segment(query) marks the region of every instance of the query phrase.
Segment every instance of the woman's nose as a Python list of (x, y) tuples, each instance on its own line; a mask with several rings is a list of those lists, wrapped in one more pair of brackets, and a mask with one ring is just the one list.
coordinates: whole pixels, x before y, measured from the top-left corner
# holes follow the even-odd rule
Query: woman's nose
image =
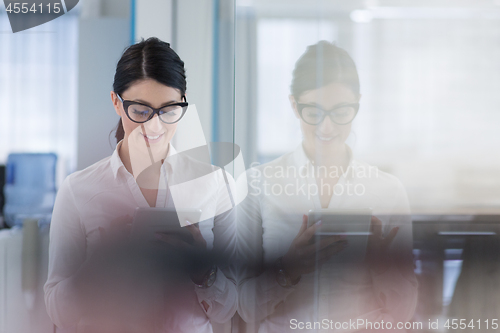
[(319, 125), (318, 123), (318, 128), (319, 132), (325, 134), (329, 134), (333, 132), (335, 124), (332, 122), (329, 116), (326, 116), (324, 120)]
[(159, 118), (157, 114), (155, 114), (152, 119), (147, 122), (146, 125), (146, 129), (156, 134), (160, 132), (161, 132), (163, 125), (162, 127), (162, 123)]

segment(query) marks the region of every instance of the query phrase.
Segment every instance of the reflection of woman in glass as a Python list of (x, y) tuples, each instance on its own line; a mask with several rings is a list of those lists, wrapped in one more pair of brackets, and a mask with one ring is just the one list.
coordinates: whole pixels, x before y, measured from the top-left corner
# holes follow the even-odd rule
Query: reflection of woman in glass
[[(300, 122), (303, 138), (302, 143), (296, 150), (269, 163), (248, 171), (250, 193), (238, 213), (238, 230), (242, 260), (245, 265), (239, 284), (239, 314), (246, 322), (260, 322), (260, 332), (278, 332), (301, 329), (314, 331), (338, 329), (334, 324), (360, 320), (373, 323), (390, 322), (395, 329), (397, 322), (410, 320), (415, 307), (417, 291), (411, 252), (411, 224), (405, 190), (396, 178), (355, 159), (346, 141), (351, 131), (351, 124), (358, 112), (360, 97), (358, 74), (354, 62), (344, 50), (324, 41), (309, 47), (297, 62), (293, 73), (290, 100), (295, 115)], [(360, 210), (372, 208), (371, 231), (363, 263), (335, 264), (333, 259), (349, 246), (344, 237), (330, 236), (312, 244), (318, 224), (308, 226), (307, 215), (309, 210)], [(358, 326), (342, 327), (346, 331), (369, 331), (370, 326)]]
[[(122, 239), (136, 207), (156, 207), (175, 208), (194, 208), (203, 211), (199, 228), (188, 226), (193, 236), (193, 242), (186, 242), (171, 235), (157, 234), (161, 251), (170, 250), (202, 251), (210, 248), (227, 257), (234, 255), (235, 245), (234, 215), (227, 194), (227, 188), (221, 171), (210, 173), (198, 178), (196, 189), (189, 185), (168, 186), (166, 182), (180, 173), (195, 172), (200, 166), (196, 161), (177, 155), (173, 164), (171, 158), (176, 152), (170, 143), (178, 124), (187, 109), (184, 63), (168, 44), (154, 37), (127, 48), (117, 65), (111, 97), (115, 109), (120, 118), (116, 137), (119, 142), (112, 155), (83, 170), (70, 175), (60, 188), (55, 205), (51, 225), (48, 280), (45, 286), (48, 313), (57, 326), (89, 329), (93, 332), (212, 332), (211, 321), (224, 322), (230, 319), (236, 310), (236, 285), (226, 277), (227, 271), (224, 266), (218, 267), (207, 262), (199, 263), (184, 276), (180, 272), (175, 285), (162, 289), (166, 281), (159, 281), (143, 272), (158, 273), (163, 269), (151, 269), (150, 264), (163, 264), (158, 261), (131, 260), (136, 253), (130, 251), (122, 255), (124, 273), (95, 263), (103, 258), (94, 255), (96, 249), (102, 249), (103, 241), (127, 240), (128, 236)], [(95, 281), (107, 282), (100, 290)], [(96, 298), (91, 297), (84, 291), (97, 292)], [(128, 276), (132, 269), (137, 275)]]

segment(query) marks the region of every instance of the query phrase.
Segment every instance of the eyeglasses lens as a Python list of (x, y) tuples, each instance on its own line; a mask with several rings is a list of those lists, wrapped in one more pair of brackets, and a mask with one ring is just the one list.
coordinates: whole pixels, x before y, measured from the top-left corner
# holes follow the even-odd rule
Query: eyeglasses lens
[[(130, 119), (136, 122), (140, 123), (145, 122), (149, 120), (154, 110), (147, 106), (140, 104), (132, 104), (128, 106), (128, 115)], [(171, 124), (179, 121), (182, 116), (184, 112), (184, 108), (178, 105), (173, 105), (162, 108), (159, 112), (159, 116), (161, 121)]]
[[(338, 124), (346, 124), (352, 121), (356, 113), (355, 107), (351, 106), (343, 106), (345, 107), (336, 108), (334, 112), (330, 114), (330, 119), (334, 122)], [(310, 106), (303, 108), (302, 112), (302, 116), (305, 121), (310, 124), (318, 124), (322, 122), (324, 118), (324, 111), (316, 107)]]
[(128, 107), (128, 114), (131, 119), (132, 120), (136, 122), (144, 122), (148, 120), (153, 111), (152, 109), (144, 105), (138, 104), (133, 104)]
[(183, 113), (183, 109), (181, 106), (177, 105), (171, 105), (173, 106), (168, 106), (161, 109), (159, 113), (160, 114), (160, 118), (163, 122), (168, 123), (174, 123), (176, 122), (182, 117)]

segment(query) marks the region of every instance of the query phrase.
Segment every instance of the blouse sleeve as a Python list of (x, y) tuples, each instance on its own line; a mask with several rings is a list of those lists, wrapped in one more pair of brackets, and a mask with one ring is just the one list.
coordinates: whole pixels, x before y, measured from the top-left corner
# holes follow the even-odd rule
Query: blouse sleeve
[[(211, 321), (222, 323), (229, 321), (236, 312), (237, 304), (237, 293), (235, 281), (235, 273), (233, 264), (235, 260), (236, 252), (236, 211), (233, 206), (234, 200), (231, 200), (231, 196), (235, 193), (235, 185), (232, 176), (226, 173), (226, 177), (222, 176), (223, 169), (220, 173), (217, 200), (217, 206), (213, 229), (214, 237), (214, 244), (213, 251), (217, 258), (218, 271), (214, 284), (208, 288), (202, 288), (196, 287), (195, 291), (199, 302), (208, 317)], [(202, 304), (203, 300), (208, 306), (208, 310), (205, 310)], [(228, 183), (224, 180), (227, 179)]]
[(243, 320), (247, 322), (258, 322), (262, 320), (273, 313), (278, 305), (286, 299), (295, 289), (294, 287), (288, 288), (284, 288), (277, 283), (276, 278), (272, 271), (263, 267), (263, 236), (262, 219), (260, 203), (260, 196), (261, 190), (258, 186), (259, 183), (260, 171), (256, 169), (250, 169), (247, 174), (249, 192), (246, 198), (238, 207), (238, 289), (239, 297), (238, 312)]
[(80, 222), (80, 215), (76, 205), (70, 182), (70, 177), (67, 177), (60, 188), (57, 195), (54, 207), (50, 229), (49, 259), (48, 278), (44, 286), (46, 307), (49, 315), (56, 326), (63, 328), (70, 327), (76, 325), (79, 319), (79, 313), (77, 299), (74, 288), (72, 288), (73, 281), (72, 277), (79, 267), (85, 258), (86, 239), (84, 230)]
[(418, 292), (418, 284), (414, 273), (412, 247), (413, 243), (412, 234), (412, 225), (408, 201), (405, 190), (400, 183), (399, 188), (396, 194), (391, 215), (387, 217), (388, 222), (383, 233), (387, 234), (394, 227), (399, 227), (399, 230), (390, 247), (388, 255), (391, 264), (388, 270), (381, 274), (371, 271), (374, 296), (380, 307), (376, 321), (384, 320), (385, 322), (390, 321), (394, 324), (407, 321), (411, 319), (416, 308)]

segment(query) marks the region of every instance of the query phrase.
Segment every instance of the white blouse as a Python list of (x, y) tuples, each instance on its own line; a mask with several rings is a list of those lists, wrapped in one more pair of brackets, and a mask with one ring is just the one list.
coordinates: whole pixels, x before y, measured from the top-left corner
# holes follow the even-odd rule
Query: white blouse
[[(350, 162), (346, 170), (316, 168), (306, 156), (301, 145), (294, 151), (266, 164), (254, 167), (247, 172), (249, 192), (244, 202), (238, 206), (238, 235), (239, 253), (246, 268), (241, 269), (239, 279), (239, 313), (246, 322), (260, 322), (260, 332), (288, 332), (303, 328), (307, 331), (307, 324), (325, 320), (341, 323), (359, 319), (397, 323), (411, 318), (415, 309), (417, 298), (417, 282), (413, 272), (412, 249), (412, 229), (406, 192), (398, 179), (367, 164), (353, 159), (349, 148)], [(372, 208), (372, 214), (382, 220), (384, 234), (388, 233), (392, 227), (399, 226), (399, 230), (389, 249), (404, 263), (395, 264), (386, 272), (378, 275), (363, 265), (357, 264), (338, 265), (326, 263), (316, 273), (304, 274), (298, 284), (288, 289), (279, 285), (272, 270), (267, 270), (259, 275), (259, 265), (271, 265), (287, 252), (302, 223), (302, 216), (310, 210), (322, 209), (318, 193), (323, 185), (316, 182), (315, 172), (328, 172), (331, 176), (340, 175), (327, 209), (337, 210)], [(350, 327), (342, 332), (358, 331)], [(320, 330), (327, 326), (319, 326)]]
[[(81, 171), (75, 172), (67, 177), (58, 192), (55, 204), (50, 229), (49, 264), (48, 280), (45, 285), (45, 299), (49, 316), (58, 327), (76, 327), (79, 323), (78, 300), (72, 288), (72, 276), (78, 267), (92, 251), (93, 245), (99, 242), (99, 228), (108, 228), (111, 221), (126, 214), (133, 216), (135, 208), (149, 206), (133, 176), (125, 168), (118, 154), (120, 142), (112, 155)], [(220, 169), (178, 188), (176, 196), (170, 195), (166, 185), (166, 180), (177, 172), (187, 172), (196, 167), (196, 161), (183, 157), (175, 160), (175, 165), (170, 165), (168, 157), (162, 165), (159, 188), (155, 207), (172, 207), (183, 208), (196, 208), (202, 210), (202, 221), (199, 226), (208, 248), (214, 248), (222, 252), (226, 258), (234, 257), (236, 247), (235, 238), (236, 231), (234, 211), (228, 198), (228, 188)], [(237, 305), (237, 293), (232, 271), (226, 266), (219, 268), (215, 282), (211, 287), (203, 289), (192, 284), (191, 291), (183, 297), (181, 303), (171, 305), (171, 309), (183, 310), (165, 314), (165, 331), (188, 332), (212, 332), (210, 321), (226, 322), (234, 315)], [(170, 145), (169, 157), (177, 153)], [(209, 306), (206, 312), (202, 305), (203, 301)], [(227, 175), (233, 187), (232, 176)]]

